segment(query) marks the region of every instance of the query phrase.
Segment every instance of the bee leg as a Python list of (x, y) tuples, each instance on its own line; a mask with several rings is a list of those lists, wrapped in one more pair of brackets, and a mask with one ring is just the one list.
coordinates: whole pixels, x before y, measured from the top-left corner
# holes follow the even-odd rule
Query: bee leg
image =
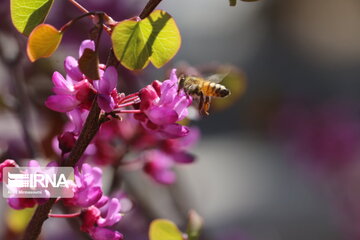
[(205, 97), (205, 101), (204, 105), (203, 110), (206, 115), (209, 115), (209, 112), (208, 111), (210, 107), (211, 98), (208, 96)]
[(182, 74), (179, 78), (178, 87), (177, 93), (179, 94), (180, 90), (184, 88), (185, 78), (184, 74), (183, 76)]
[(199, 104), (198, 108), (200, 113), (202, 112), (204, 105), (204, 96), (202, 92), (200, 92), (199, 97)]

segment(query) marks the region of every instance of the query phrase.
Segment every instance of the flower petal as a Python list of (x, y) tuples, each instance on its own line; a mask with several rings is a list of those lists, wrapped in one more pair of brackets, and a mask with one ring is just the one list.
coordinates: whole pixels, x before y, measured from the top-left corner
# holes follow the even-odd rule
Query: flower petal
[(85, 49), (88, 48), (94, 51), (95, 51), (95, 45), (94, 41), (90, 40), (84, 40), (81, 44), (79, 50), (79, 57), (81, 57)]
[(35, 199), (31, 198), (8, 198), (7, 201), (10, 207), (14, 209), (18, 210), (26, 208), (30, 208), (34, 207), (37, 203)]
[(161, 130), (161, 135), (166, 138), (175, 138), (182, 137), (186, 136), (189, 132), (189, 131), (188, 127), (175, 123), (171, 124), (170, 124), (163, 126), (163, 128)]
[(6, 167), (18, 167), (17, 163), (13, 160), (12, 159), (8, 159), (6, 160), (0, 164), (0, 182), (4, 181), (3, 180), (3, 175), (2, 177), (3, 171), (3, 169)]
[(115, 198), (112, 198), (108, 203), (108, 205), (107, 214), (105, 218), (100, 217), (97, 222), (100, 227), (111, 226), (120, 221), (121, 217), (120, 210), (121, 206), (119, 200)]
[(160, 100), (158, 104), (161, 105), (168, 105), (173, 103), (176, 96), (177, 96), (178, 84), (173, 82), (169, 80), (165, 80), (161, 86), (161, 95)]
[(104, 94), (109, 95), (114, 88), (116, 88), (117, 80), (118, 80), (118, 76), (116, 68), (112, 66), (109, 66), (105, 71), (102, 78), (99, 81), (98, 88), (97, 90), (102, 94)]
[(174, 67), (171, 71), (170, 75), (169, 80), (175, 83), (178, 83), (178, 78), (176, 74), (176, 70)]
[(174, 172), (168, 169), (163, 169), (165, 170), (155, 172), (152, 176), (153, 176), (154, 180), (155, 180), (159, 183), (164, 184), (171, 184), (175, 182), (176, 178), (176, 176)]
[(86, 163), (82, 165), (81, 172), (81, 176), (84, 182), (86, 182), (87, 186), (93, 185), (91, 186), (97, 186), (101, 187), (102, 183), (101, 176), (102, 178), (102, 171), (100, 168), (96, 167), (91, 167), (91, 165)]
[(179, 117), (179, 120), (181, 120), (187, 116), (188, 114), (188, 112), (187, 108), (191, 105), (192, 101), (191, 97), (189, 98), (186, 96), (182, 96), (184, 97), (179, 97), (179, 98), (176, 102), (175, 107), (174, 105), (174, 110), (178, 113)]
[(140, 105), (140, 109), (142, 110), (146, 110), (151, 107), (158, 101), (160, 100), (159, 96), (157, 92), (152, 85), (149, 85), (139, 91), (139, 97), (141, 100)]
[(69, 112), (67, 112), (67, 115), (71, 122), (73, 127), (72, 130), (73, 133), (77, 135), (79, 135), (82, 128), (84, 124), (86, 118), (88, 114), (88, 111), (85, 111), (77, 108)]
[(95, 204), (101, 199), (103, 193), (101, 187), (92, 187), (84, 189), (81, 191), (76, 192), (73, 199), (75, 204), (74, 205), (82, 207), (88, 207)]
[(174, 161), (178, 163), (184, 164), (193, 163), (195, 160), (195, 156), (189, 153), (185, 152), (180, 152), (172, 154)]
[(67, 56), (64, 63), (64, 67), (68, 76), (72, 79), (71, 80), (75, 81), (75, 82), (83, 80), (83, 75), (78, 66), (78, 61), (74, 58), (71, 56)]
[(146, 112), (149, 119), (154, 123), (160, 125), (170, 124), (176, 122), (178, 119), (178, 115), (175, 110), (171, 109), (172, 108), (160, 107), (154, 107), (152, 108)]
[(99, 107), (105, 111), (106, 112), (110, 112), (114, 109), (115, 105), (114, 99), (110, 96), (109, 95), (99, 94), (97, 100)]
[(60, 112), (68, 112), (76, 108), (79, 103), (80, 102), (76, 100), (75, 96), (67, 95), (52, 95), (45, 101), (45, 105), (52, 110)]
[(63, 94), (72, 94), (72, 93), (74, 90), (73, 84), (65, 79), (59, 72), (54, 72), (53, 76), (52, 77), (52, 81), (54, 85), (53, 90), (53, 92), (60, 95)]
[(89, 234), (95, 240), (120, 240), (124, 239), (123, 235), (120, 233), (119, 232), (104, 228), (98, 227), (93, 227)]

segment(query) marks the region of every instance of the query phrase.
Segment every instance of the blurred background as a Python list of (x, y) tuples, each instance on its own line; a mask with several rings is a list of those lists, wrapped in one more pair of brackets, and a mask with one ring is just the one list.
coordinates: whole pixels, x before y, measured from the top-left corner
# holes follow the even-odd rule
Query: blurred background
[[(211, 0), (189, 0), (175, 1), (165, 0), (158, 6), (174, 16), (182, 35), (182, 46), (176, 57), (163, 69), (147, 68), (143, 73), (129, 73), (120, 68), (123, 79), (133, 79), (133, 84), (124, 84), (122, 91), (130, 91), (155, 79), (165, 79), (167, 71), (173, 66), (187, 65), (206, 71), (232, 65), (233, 77), (226, 78), (224, 83), (234, 94), (227, 99), (220, 99), (212, 104), (210, 115), (192, 123), (201, 129), (201, 139), (191, 152), (197, 155), (197, 162), (191, 165), (177, 167), (177, 183), (169, 187), (160, 186), (152, 182), (140, 171), (123, 172), (125, 187), (135, 197), (142, 200), (138, 208), (119, 228), (129, 239), (146, 239), (147, 220), (158, 217), (171, 219), (183, 227), (185, 213), (192, 207), (205, 219), (204, 240), (315, 240), (360, 239), (360, 80), (360, 0), (286, 0), (267, 0), (252, 2), (239, 1), (236, 7), (230, 7), (228, 1)], [(31, 138), (40, 143), (42, 157), (51, 157), (49, 140), (60, 131), (65, 120), (63, 116), (46, 109), (42, 102), (51, 94), (51, 75), (54, 70), (64, 72), (62, 67), (64, 56), (76, 54), (79, 43), (86, 38), (88, 30), (84, 24), (78, 24), (73, 34), (65, 35), (65, 42), (53, 57), (30, 64), (24, 55), (20, 65), (10, 63), (18, 51), (17, 40), (24, 45), (24, 41), (14, 29), (9, 20), (8, 0), (1, 0), (0, 40), (2, 61), (0, 65), (0, 153), (3, 159), (8, 158), (19, 159), (37, 156), (27, 150), (25, 138)], [(78, 1), (90, 10), (103, 10), (118, 21), (138, 14), (147, 1), (93, 0)], [(56, 5), (47, 21), (59, 27), (68, 20), (81, 13), (66, 1), (56, 1)], [(64, 229), (71, 230), (65, 221), (49, 220), (45, 225), (44, 239), (63, 239)], [(9, 209), (3, 198), (1, 206), (3, 226), (11, 227)], [(108, 44), (109, 39), (104, 38), (104, 45)], [(2, 233), (10, 230), (3, 228)]]

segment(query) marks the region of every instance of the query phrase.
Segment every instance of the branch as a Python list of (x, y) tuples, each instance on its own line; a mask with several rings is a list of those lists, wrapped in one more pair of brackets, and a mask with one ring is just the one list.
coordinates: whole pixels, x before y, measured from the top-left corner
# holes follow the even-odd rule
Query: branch
[(56, 198), (51, 198), (49, 201), (42, 205), (39, 205), (36, 210), (32, 218), (29, 223), (27, 228), (23, 239), (26, 240), (36, 240), (41, 232), (41, 228), (43, 223), (48, 217), (48, 215), (50, 211), (56, 200)]
[(162, 0), (149, 0), (149, 1), (139, 16), (142, 20), (143, 19), (149, 16), (153, 10), (158, 6), (156, 5), (159, 5)]
[(66, 166), (70, 166), (74, 167), (76, 163), (80, 158), (93, 138), (96, 134), (99, 128), (101, 123), (99, 119), (100, 109), (97, 103), (96, 98), (93, 103), (92, 108), (87, 118), (82, 131), (80, 135), (78, 140), (72, 150), (67, 160), (65, 160), (63, 165)]
[[(100, 113), (100, 109), (95, 98), (90, 112), (87, 118), (82, 131), (67, 160), (65, 160), (63, 166), (70, 166), (74, 167), (76, 163), (80, 158), (87, 147), (97, 132), (100, 126), (101, 122), (99, 118)], [(44, 222), (48, 217), (50, 211), (56, 200), (56, 198), (51, 198), (49, 201), (42, 205), (38, 206), (34, 214), (25, 231), (24, 240), (36, 240), (40, 234), (42, 226)]]

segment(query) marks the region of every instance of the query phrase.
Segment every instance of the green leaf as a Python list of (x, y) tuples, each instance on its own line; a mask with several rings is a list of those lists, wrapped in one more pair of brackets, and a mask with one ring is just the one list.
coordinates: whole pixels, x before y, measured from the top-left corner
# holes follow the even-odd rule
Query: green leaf
[(154, 220), (150, 225), (149, 236), (150, 240), (183, 240), (182, 234), (174, 223), (168, 220), (162, 219), (157, 219), (159, 220)]
[(12, 21), (17, 30), (27, 36), (28, 36), (35, 27), (40, 24), (44, 22), (45, 19), (48, 14), (53, 3), (53, 0), (11, 0), (11, 15)]
[(157, 10), (153, 12), (146, 18), (142, 20), (131, 19), (120, 22), (115, 26), (111, 36), (115, 55), (122, 65), (131, 70), (139, 70), (143, 69), (151, 62), (155, 67), (160, 68), (175, 56), (181, 45), (181, 36), (174, 19), (167, 13), (161, 10)]
[(31, 62), (33, 62), (40, 58), (44, 58), (50, 56), (55, 52), (59, 45), (61, 41), (62, 37), (62, 33), (55, 28), (51, 25), (47, 24), (40, 24), (32, 31), (28, 39), (27, 46), (27, 54)]

